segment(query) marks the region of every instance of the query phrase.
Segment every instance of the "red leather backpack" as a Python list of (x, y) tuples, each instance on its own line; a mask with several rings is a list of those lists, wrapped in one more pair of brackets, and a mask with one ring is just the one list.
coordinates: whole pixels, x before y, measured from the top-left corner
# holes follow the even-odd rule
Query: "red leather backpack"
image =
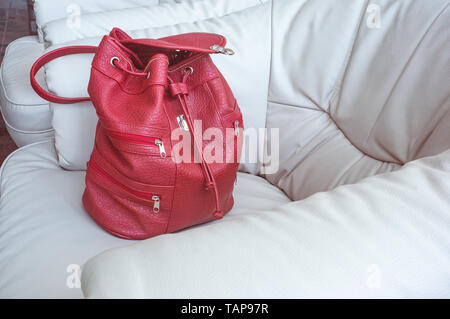
[[(242, 114), (226, 81), (212, 61), (210, 53), (233, 54), (232, 50), (224, 48), (226, 41), (222, 35), (203, 33), (184, 34), (158, 39), (132, 39), (120, 29), (113, 29), (109, 36), (105, 36), (98, 47), (86, 46), (74, 46), (57, 49), (46, 54), (36, 61), (31, 70), (31, 83), (36, 92), (43, 98), (55, 103), (64, 104), (92, 100), (99, 119), (96, 130), (95, 145), (87, 166), (83, 203), (86, 210), (99, 225), (112, 234), (129, 239), (143, 239), (220, 218), (232, 208), (234, 202), (232, 193), (236, 177), (241, 149)], [(35, 75), (40, 68), (53, 59), (69, 54), (95, 52), (88, 90), (90, 98), (67, 98), (59, 97), (42, 89), (35, 80)], [(182, 149), (181, 155), (190, 161), (178, 161), (172, 150), (178, 143), (171, 138), (173, 130), (184, 131), (189, 136), (190, 146)], [(206, 148), (211, 148), (213, 142), (223, 148), (223, 161), (208, 161), (205, 155)], [(202, 135), (210, 128), (217, 128), (221, 134), (216, 134), (215, 139), (203, 140)], [(201, 120), (201, 129), (197, 129), (197, 120)]]

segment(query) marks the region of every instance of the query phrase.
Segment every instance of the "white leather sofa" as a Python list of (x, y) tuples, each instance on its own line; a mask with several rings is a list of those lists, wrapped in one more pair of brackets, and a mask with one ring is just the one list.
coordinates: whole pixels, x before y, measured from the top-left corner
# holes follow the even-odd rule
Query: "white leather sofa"
[[(149, 25), (129, 33), (138, 37), (157, 37), (180, 32), (210, 31), (225, 34), (236, 53), (234, 57), (213, 56), (239, 101), (247, 128), (279, 129), (279, 145), (275, 134), (267, 133), (267, 148), (273, 151), (279, 146), (279, 170), (268, 170), (269, 154), (255, 163), (243, 163), (237, 180), (235, 208), (222, 220), (138, 242), (122, 240), (106, 233), (91, 220), (82, 207), (81, 198), (84, 186), (84, 166), (91, 149), (96, 116), (90, 103), (50, 106), (55, 137), (25, 146), (12, 154), (3, 164), (0, 174), (0, 297), (115, 298), (284, 298), (309, 297), (373, 298), (450, 297), (450, 82), (450, 0), (382, 0), (376, 2), (357, 0), (274, 0), (218, 12), (221, 1), (192, 4), (170, 3), (151, 9), (166, 24)], [(47, 65), (45, 81), (51, 91), (68, 97), (86, 94), (91, 55), (79, 55), (60, 59)], [(68, 33), (46, 43), (49, 49), (70, 44), (98, 44), (102, 26), (99, 21), (97, 35)], [(185, 21), (176, 13), (190, 9), (202, 13), (197, 22)], [(96, 17), (111, 13), (89, 13), (89, 21), (96, 21)], [(81, 290), (76, 279), (81, 268)]]

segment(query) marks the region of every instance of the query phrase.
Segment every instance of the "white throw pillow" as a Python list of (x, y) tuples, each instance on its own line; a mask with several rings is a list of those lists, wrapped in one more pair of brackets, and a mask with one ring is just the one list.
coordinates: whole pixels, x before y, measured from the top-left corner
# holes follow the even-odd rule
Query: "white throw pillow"
[[(227, 80), (237, 99), (244, 116), (244, 124), (246, 128), (265, 128), (270, 62), (270, 2), (254, 7), (219, 18), (213, 18), (196, 22), (157, 28), (151, 28), (129, 32), (132, 37), (156, 38), (180, 33), (195, 32), (210, 32), (223, 34), (228, 40), (228, 47), (235, 49), (235, 56), (213, 55), (214, 61)], [(53, 109), (53, 124), (55, 131), (56, 148), (58, 153), (60, 165), (69, 170), (84, 170), (93, 146), (95, 129), (96, 117), (92, 104), (90, 102), (67, 105), (51, 104)], [(53, 61), (47, 65), (46, 74), (47, 83), (50, 90), (58, 95), (68, 97), (87, 96), (87, 88), (93, 54), (81, 54), (63, 57)], [(241, 164), (241, 170), (255, 174), (259, 172), (260, 162)], [(52, 47), (51, 49), (61, 46), (79, 44), (97, 45), (101, 38), (88, 38), (83, 40)]]
[(149, 3), (145, 6), (108, 11), (100, 10), (96, 13), (87, 13), (77, 16), (73, 15), (68, 17), (52, 21), (42, 27), (43, 38), (47, 45), (51, 45), (71, 41), (88, 37), (93, 37), (107, 34), (112, 28), (116, 27), (126, 30), (134, 30), (152, 27), (170, 25), (176, 23), (192, 22), (209, 18), (214, 16), (218, 17), (256, 5), (261, 3), (261, 0), (230, 0), (226, 1), (220, 0), (185, 0), (179, 3), (171, 3), (163, 0), (161, 5), (155, 6)]
[(43, 40), (41, 31), (43, 26), (51, 21), (69, 18), (69, 25), (73, 20), (72, 19), (85, 14), (112, 10), (155, 5), (168, 2), (179, 2), (182, 0), (121, 0), (119, 1), (113, 0), (39, 0), (34, 0), (34, 10), (36, 18), (36, 22), (38, 29), (39, 37), (41, 41)]

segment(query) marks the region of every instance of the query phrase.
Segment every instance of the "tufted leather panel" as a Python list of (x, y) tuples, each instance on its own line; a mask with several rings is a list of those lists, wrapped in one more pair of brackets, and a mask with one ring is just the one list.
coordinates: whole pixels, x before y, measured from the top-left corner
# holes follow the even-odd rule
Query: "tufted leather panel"
[(350, 141), (363, 152), (381, 161), (403, 164), (420, 157), (435, 155), (450, 148), (450, 89), (449, 85), (450, 59), (450, 2), (446, 0), (428, 1), (385, 1), (379, 1), (382, 13), (382, 26), (378, 29), (369, 29), (365, 23), (366, 15), (359, 26), (356, 40), (334, 96), (331, 101), (329, 113)]
[(273, 1), (272, 46), (272, 62), (268, 104), (267, 127), (280, 129), (280, 170), (273, 174), (267, 174), (266, 178), (281, 188), (294, 200), (302, 199), (319, 191), (326, 191), (343, 184), (355, 183), (365, 177), (395, 170), (407, 162), (419, 158), (438, 154), (450, 147), (450, 89), (447, 81), (450, 68), (450, 56), (444, 52), (450, 52), (450, 12), (448, 0), (440, 0), (431, 2), (402, 0), (398, 1), (377, 1), (381, 12), (381, 28), (373, 28), (367, 22), (370, 18), (372, 1), (343, 0), (338, 3), (334, 1)]

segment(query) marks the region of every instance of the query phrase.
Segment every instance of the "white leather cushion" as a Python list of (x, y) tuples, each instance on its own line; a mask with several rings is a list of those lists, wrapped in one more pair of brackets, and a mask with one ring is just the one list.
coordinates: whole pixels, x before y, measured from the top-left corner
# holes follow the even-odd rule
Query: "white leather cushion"
[[(234, 56), (212, 55), (214, 61), (227, 80), (242, 110), (246, 129), (251, 128), (264, 128), (266, 121), (267, 99), (267, 92), (269, 84), (270, 50), (270, 2), (227, 15), (221, 18), (213, 18), (196, 22), (129, 32), (134, 37), (154, 38), (181, 33), (202, 31), (220, 33), (227, 37), (229, 47), (233, 48), (236, 52)], [(73, 170), (84, 169), (89, 158), (93, 145), (96, 120), (96, 115), (91, 103), (79, 103), (72, 105), (63, 105), (51, 104), (54, 110), (53, 124), (56, 134), (56, 145), (60, 163), (64, 168)], [(58, 95), (70, 97), (87, 96), (87, 86), (89, 81), (90, 67), (93, 55), (74, 55), (58, 59), (48, 64), (46, 70), (46, 77), (49, 88)], [(241, 170), (255, 174), (259, 172), (260, 162), (252, 163), (247, 162), (241, 165)], [(100, 38), (89, 38), (69, 44), (86, 44), (97, 45)], [(246, 32), (241, 31), (248, 25), (253, 26)], [(54, 45), (51, 49), (58, 47)]]
[(50, 22), (43, 27), (43, 34), (45, 42), (50, 45), (72, 41), (88, 37), (98, 36), (109, 33), (112, 28), (116, 27), (126, 30), (134, 30), (152, 27), (170, 25), (175, 23), (192, 22), (209, 18), (214, 16), (219, 17), (229, 13), (242, 10), (249, 7), (257, 5), (266, 0), (185, 0), (179, 3), (164, 3), (158, 6), (151, 6), (101, 12), (83, 15), (80, 19), (79, 25), (68, 25), (67, 19), (61, 19)]
[(411, 162), (398, 171), (368, 178), (357, 184), (341, 186), (332, 191), (315, 194), (307, 199), (262, 212), (256, 212), (167, 236), (142, 241), (127, 247), (109, 250), (89, 261), (83, 269), (82, 288), (86, 297), (95, 298), (342, 298), (449, 298), (450, 266), (450, 150), (439, 155)]
[[(131, 242), (113, 236), (101, 229), (88, 215), (82, 207), (81, 197), (84, 189), (85, 172), (72, 172), (60, 169), (52, 141), (27, 146), (14, 153), (4, 162), (1, 173), (0, 224), (0, 298), (82, 298), (81, 289), (69, 289), (66, 283), (71, 274), (67, 272), (67, 267), (72, 264), (81, 265), (91, 257), (109, 248), (127, 245)], [(245, 215), (258, 211), (277, 207), (289, 202), (288, 198), (279, 190), (263, 179), (249, 174), (239, 173), (235, 190), (235, 207), (219, 223), (226, 224)], [(196, 228), (206, 227), (202, 225)]]
[[(15, 142), (20, 146), (27, 144), (35, 140), (35, 136), (47, 136), (52, 135), (51, 121), (52, 117), (49, 107), (49, 103), (38, 96), (31, 87), (29, 73), (31, 67), (35, 60), (43, 54), (44, 50), (42, 43), (39, 43), (36, 37), (32, 36), (26, 36), (18, 39), (10, 43), (5, 52), (0, 73), (0, 104), (3, 117), (8, 129), (20, 133), (25, 138), (15, 139)], [(45, 87), (44, 72), (42, 71), (37, 74), (36, 78), (39, 83)]]
[[(368, 176), (393, 171), (412, 160), (437, 154), (450, 148), (450, 88), (449, 83), (450, 55), (443, 52), (450, 52), (450, 0), (420, 1), (396, 0), (371, 1), (349, 0), (294, 1), (280, 0), (273, 2), (272, 23), (272, 54), (267, 127), (280, 129), (279, 139), (280, 153), (280, 170), (265, 177), (282, 189), (294, 200), (303, 199), (317, 192), (329, 190), (343, 184), (355, 183)], [(377, 18), (376, 11), (380, 10), (380, 24), (378, 28), (370, 23)]]
[(117, 9), (134, 8), (132, 7), (148, 6), (166, 2), (178, 2), (181, 0), (122, 0), (118, 1), (114, 0), (113, 1), (109, 0), (34, 0), (34, 10), (36, 18), (36, 22), (40, 36), (42, 36), (41, 29), (46, 24), (52, 21), (69, 17), (72, 15), (82, 15), (94, 12), (99, 12)]

